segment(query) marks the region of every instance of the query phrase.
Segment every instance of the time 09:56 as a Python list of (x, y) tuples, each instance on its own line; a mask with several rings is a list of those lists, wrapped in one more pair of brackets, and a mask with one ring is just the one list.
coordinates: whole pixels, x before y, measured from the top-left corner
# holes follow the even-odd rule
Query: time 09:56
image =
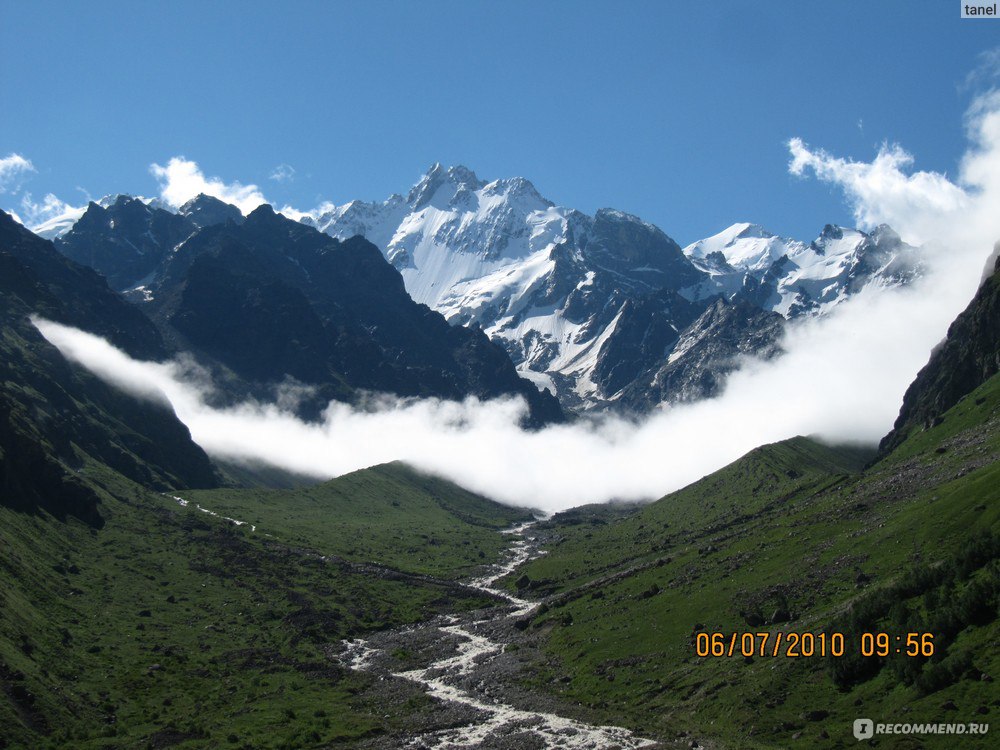
[(861, 655), (867, 657), (872, 656), (885, 657), (891, 654), (899, 654), (914, 657), (920, 656), (929, 657), (934, 654), (934, 635), (930, 633), (924, 633), (914, 632), (897, 635), (883, 632), (861, 633), (860, 645)]

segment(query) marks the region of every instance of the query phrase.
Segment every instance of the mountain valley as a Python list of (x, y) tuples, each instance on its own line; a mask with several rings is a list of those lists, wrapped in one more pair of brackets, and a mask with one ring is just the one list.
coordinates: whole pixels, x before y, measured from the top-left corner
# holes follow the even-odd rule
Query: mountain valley
[[(585, 506), (547, 517), (533, 509), (537, 497), (512, 508), (397, 463), (377, 466), (319, 483), (279, 471), (217, 460), (199, 448), (166, 400), (135, 398), (64, 358), (31, 323), (36, 316), (92, 331), (138, 359), (162, 361), (188, 352), (225, 387), (216, 398), (229, 403), (299, 387), (298, 413), (313, 419), (328, 400), (357, 403), (373, 392), (447, 399), (519, 395), (527, 401), (529, 430), (602, 407), (637, 414), (719, 393), (738, 356), (778, 357), (787, 320), (823, 315), (866, 285), (905, 285), (922, 273), (918, 254), (885, 226), (866, 234), (830, 226), (808, 246), (744, 225), (683, 250), (654, 226), (610, 209), (590, 217), (550, 206), (523, 180), (481, 183), (469, 171), (435, 169), (406, 197), (299, 222), (263, 205), (246, 216), (205, 195), (174, 211), (129, 196), (94, 204), (52, 243), (0, 214), (0, 278), (3, 423), (0, 427), (0, 598), (0, 748), (567, 747), (836, 748), (854, 746), (850, 725), (860, 715), (987, 722), (1000, 705), (996, 692), (1000, 418), (1000, 273), (989, 276), (905, 396), (899, 419), (880, 447), (830, 446), (804, 436), (760, 447), (724, 468), (651, 504)], [(698, 656), (700, 634), (842, 634), (847, 648), (840, 656)], [(862, 656), (863, 632), (933, 633), (933, 656)], [(500, 231), (441, 217), (492, 199)], [(950, 747), (947, 736), (881, 741), (883, 747)], [(419, 274), (436, 263), (456, 276), (446, 294)], [(370, 238), (336, 236), (350, 220)], [(565, 340), (541, 335), (576, 326)]]

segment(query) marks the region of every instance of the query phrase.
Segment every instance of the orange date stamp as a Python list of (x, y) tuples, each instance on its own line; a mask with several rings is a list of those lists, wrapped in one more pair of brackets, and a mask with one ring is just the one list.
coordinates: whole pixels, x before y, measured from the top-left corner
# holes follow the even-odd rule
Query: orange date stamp
[(695, 635), (695, 652), (698, 657), (784, 657), (788, 658), (841, 657), (850, 651), (865, 657), (887, 657), (893, 655), (916, 657), (931, 657), (934, 652), (934, 634), (914, 632), (895, 634), (884, 632), (868, 632), (850, 637), (841, 632), (823, 633), (788, 631), (754, 631), (725, 633), (700, 631)]

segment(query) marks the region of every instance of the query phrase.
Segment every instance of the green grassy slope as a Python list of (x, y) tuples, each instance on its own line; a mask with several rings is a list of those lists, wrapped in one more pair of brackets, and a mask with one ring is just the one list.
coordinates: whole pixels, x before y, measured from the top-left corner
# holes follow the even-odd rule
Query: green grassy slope
[[(979, 533), (1000, 533), (1000, 379), (998, 375), (958, 403), (935, 428), (913, 434), (894, 453), (859, 474), (864, 455), (829, 449), (801, 438), (757, 449), (730, 466), (621, 520), (549, 524), (550, 553), (524, 568), (534, 591), (551, 597), (525, 633), (539, 642), (545, 655), (533, 666), (533, 685), (591, 709), (608, 722), (619, 722), (668, 738), (693, 735), (712, 747), (850, 747), (852, 720), (986, 721), (1000, 706), (1000, 691), (981, 675), (1000, 676), (996, 606), (1000, 579), (997, 539), (983, 540)], [(794, 631), (829, 632), (847, 632), (848, 653), (844, 658), (696, 657), (696, 632)], [(857, 639), (863, 630), (936, 632), (935, 659), (859, 660)], [(885, 738), (881, 747), (951, 747), (951, 739)]]
[(307, 544), (322, 554), (378, 563), (445, 578), (457, 578), (476, 572), (486, 559), (494, 559), (510, 541), (495, 532), (515, 523), (532, 520), (531, 514), (522, 509), (509, 508), (468, 492), (449, 482), (421, 474), (398, 463), (355, 472), (326, 483), (293, 490), (217, 490), (176, 493), (222, 515), (246, 521), (288, 544)]
[(538, 528), (555, 530), (559, 538), (553, 554), (541, 558), (525, 569), (542, 593), (556, 590), (574, 582), (589, 580), (596, 575), (618, 572), (629, 566), (639, 566), (661, 560), (664, 550), (674, 548), (697, 535), (710, 536), (738, 528), (749, 519), (781, 507), (792, 497), (820, 489), (861, 468), (874, 452), (867, 449), (831, 449), (804, 438), (795, 438), (785, 442), (756, 449), (738, 461), (670, 496), (608, 525), (603, 518), (613, 510), (598, 511), (580, 527), (567, 533), (578, 513), (573, 511)]
[[(448, 581), (415, 574), (432, 570), (457, 577), (477, 562), (490, 562), (502, 543), (495, 529), (525, 515), (394, 465), (361, 472), (300, 493), (198, 494), (198, 503), (234, 518), (260, 501), (260, 527), (254, 532), (147, 490), (92, 462), (81, 476), (99, 496), (104, 525), (99, 530), (71, 518), (63, 523), (43, 513), (26, 514), (0, 506), (0, 748), (325, 747), (401, 727), (420, 706), (373, 707), (358, 695), (370, 678), (338, 668), (327, 654), (343, 638), (486, 603), (481, 597)], [(337, 513), (363, 515), (372, 525), (352, 527), (337, 521)], [(369, 554), (394, 549), (379, 560), (396, 562), (401, 571), (368, 563)], [(413, 528), (389, 517), (413, 513)], [(441, 544), (420, 535), (433, 524)]]

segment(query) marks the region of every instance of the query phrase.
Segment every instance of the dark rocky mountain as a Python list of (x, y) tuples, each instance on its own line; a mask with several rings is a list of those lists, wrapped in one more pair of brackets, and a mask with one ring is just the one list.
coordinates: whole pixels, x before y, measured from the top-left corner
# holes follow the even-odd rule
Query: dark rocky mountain
[(372, 245), (359, 238), (342, 242), (262, 207), (244, 219), (235, 207), (201, 194), (174, 214), (136, 199), (120, 198), (107, 209), (92, 203), (84, 217), (58, 241), (59, 250), (94, 265), (114, 279), (127, 298), (151, 316), (172, 350), (190, 349), (208, 364), (215, 363), (230, 398), (270, 395), (274, 385), (288, 379), (313, 387), (302, 412), (312, 416), (332, 398), (352, 401), (365, 391), (459, 399), (470, 395), (486, 398), (518, 394), (528, 399), (532, 424), (562, 418), (559, 403), (518, 376), (505, 351), (477, 329), (451, 326), (437, 313), (409, 299), (399, 274)]
[(675, 348), (684, 330), (697, 319), (703, 308), (703, 304), (691, 302), (674, 291), (666, 289), (639, 297), (626, 298), (621, 306), (617, 324), (600, 348), (592, 378), (599, 386), (602, 393), (615, 394), (626, 388), (644, 372), (663, 363), (667, 353)]
[(622, 277), (625, 288), (656, 290), (668, 289), (678, 291), (702, 281), (705, 275), (691, 263), (677, 243), (659, 228), (625, 212), (604, 208), (595, 213), (589, 237), (581, 243), (583, 256), (590, 268)]
[(78, 327), (105, 338), (135, 358), (154, 359), (166, 357), (167, 350), (159, 331), (141, 310), (127, 303), (109, 287), (105, 278), (90, 268), (69, 260), (48, 241), (37, 237), (4, 212), (0, 212), (0, 247), (23, 267), (37, 283), (40, 289), (31, 309), (57, 322)]
[(44, 510), (60, 518), (74, 516), (94, 525), (100, 525), (99, 496), (77, 474), (92, 461), (102, 462), (137, 482), (155, 488), (218, 486), (218, 479), (207, 456), (192, 440), (187, 429), (165, 404), (136, 400), (66, 361), (42, 336), (29, 319), (33, 314), (96, 332), (136, 356), (159, 356), (165, 352), (159, 333), (142, 313), (113, 293), (94, 271), (78, 266), (58, 253), (48, 241), (39, 239), (0, 212), (0, 500), (0, 504), (24, 511)]
[(229, 221), (240, 224), (245, 220), (239, 209), (214, 197), (203, 194), (200, 194), (184, 204), (179, 208), (178, 213), (186, 217), (198, 228), (219, 224), (224, 224)]
[(527, 399), (534, 424), (562, 418), (558, 402), (519, 377), (505, 351), (477, 329), (449, 325), (440, 314), (410, 300), (398, 273), (372, 244), (359, 237), (342, 242), (275, 213), (270, 206), (260, 206), (241, 224), (212, 225), (190, 237), (164, 264), (145, 307), (176, 346), (216, 360), (244, 380), (259, 384), (275, 383), (289, 377), (319, 388), (313, 404), (317, 406), (332, 398), (353, 399), (362, 391), (458, 399), (471, 395), (486, 398), (517, 394)]
[(238, 208), (211, 196), (200, 194), (185, 204), (175, 213), (151, 202), (125, 195), (103, 199), (101, 203), (91, 202), (83, 215), (68, 232), (55, 240), (56, 247), (70, 259), (94, 269), (106, 277), (111, 288), (141, 300), (157, 271), (171, 252), (200, 228), (230, 222), (241, 224), (244, 218)]
[(122, 195), (106, 208), (94, 202), (90, 203), (86, 211), (70, 231), (56, 241), (56, 245), (61, 252), (72, 260), (92, 268), (105, 276), (113, 289), (123, 291), (142, 284), (164, 260), (168, 253), (197, 229), (196, 225), (185, 216), (150, 206), (138, 199)]
[(933, 352), (928, 363), (919, 373), (904, 395), (902, 407), (893, 429), (881, 442), (880, 449), (885, 453), (900, 444), (914, 430), (926, 429), (935, 425), (946, 411), (956, 404), (960, 399), (1000, 371), (1000, 256), (1000, 242), (991, 261), (993, 271), (983, 282), (970, 304), (950, 326), (945, 340)]

